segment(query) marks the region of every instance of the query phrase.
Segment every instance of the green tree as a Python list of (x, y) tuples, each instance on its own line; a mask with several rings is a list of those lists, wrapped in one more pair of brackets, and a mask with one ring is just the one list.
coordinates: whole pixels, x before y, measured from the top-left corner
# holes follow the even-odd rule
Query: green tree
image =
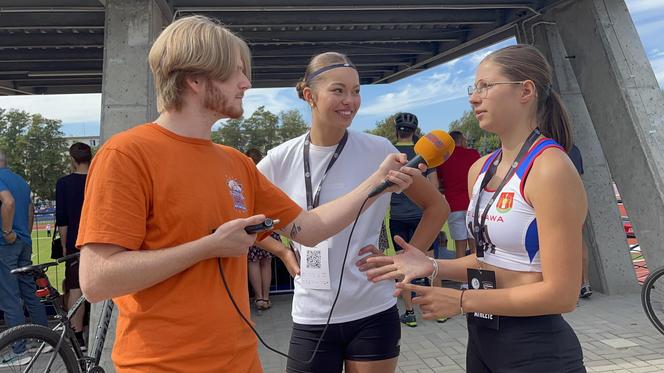
[(25, 136), (27, 144), (25, 159), (25, 164), (28, 171), (27, 180), (30, 185), (33, 192), (42, 198), (51, 199), (55, 199), (55, 185), (58, 178), (66, 174), (68, 160), (66, 155), (67, 151), (66, 143), (60, 130), (61, 125), (61, 121), (49, 119), (45, 118), (38, 114), (32, 115), (32, 123)]
[(243, 121), (242, 126), (243, 132), (246, 137), (246, 144), (244, 150), (248, 150), (245, 148), (256, 148), (263, 153), (281, 143), (278, 131), (278, 117), (274, 114), (267, 110), (261, 105), (251, 116)]
[(27, 176), (27, 169), (25, 163), (25, 155), (27, 146), (25, 134), (31, 123), (31, 119), (28, 113), (23, 111), (13, 110), (8, 111), (0, 109), (0, 148), (4, 151), (8, 158), (12, 170), (24, 178)]
[(472, 111), (466, 111), (461, 118), (450, 123), (449, 128), (450, 131), (459, 131), (463, 133), (468, 142), (468, 146), (477, 150), (483, 155), (490, 153), (500, 147), (500, 139), (494, 134), (488, 133), (480, 128), (479, 123)]
[(292, 109), (279, 114), (281, 125), (279, 130), (280, 134), (280, 140), (284, 142), (297, 137), (307, 132), (309, 128), (308, 124), (304, 120), (300, 112), (296, 109)]
[(377, 122), (376, 121), (374, 129), (370, 130), (366, 130), (365, 132), (379, 136), (384, 137), (391, 141), (394, 145), (397, 141), (396, 134), (394, 118), (394, 115), (392, 115)]
[(243, 135), (242, 126), (243, 118), (237, 119), (230, 119), (218, 129), (212, 133), (212, 141), (232, 147), (236, 149), (242, 150), (246, 143), (245, 139)]
[(12, 170), (24, 178), (29, 183), (34, 194), (44, 199), (54, 199), (54, 190), (57, 179), (66, 173), (67, 165), (67, 149), (63, 134), (60, 130), (61, 125), (60, 121), (45, 118), (38, 114), (31, 114), (24, 111), (12, 110), (0, 110), (0, 146), (6, 153), (9, 159), (9, 165)]
[(248, 118), (230, 119), (218, 129), (212, 133), (212, 141), (229, 146), (244, 152), (250, 148), (256, 148), (263, 153), (290, 139), (304, 134), (308, 130), (308, 126), (297, 109), (289, 110), (275, 115), (261, 106)]

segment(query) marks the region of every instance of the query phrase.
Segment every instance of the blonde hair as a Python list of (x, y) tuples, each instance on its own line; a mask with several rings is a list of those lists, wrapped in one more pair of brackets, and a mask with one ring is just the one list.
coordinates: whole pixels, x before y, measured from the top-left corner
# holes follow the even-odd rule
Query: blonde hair
[(182, 106), (182, 95), (185, 85), (185, 78), (197, 76), (224, 81), (235, 71), (238, 52), (244, 65), (244, 74), (251, 80), (251, 57), (249, 49), (245, 42), (217, 21), (207, 17), (197, 15), (182, 18), (174, 22), (164, 29), (154, 43), (149, 53), (148, 61), (154, 78), (157, 97), (157, 104), (159, 113), (167, 110), (180, 110)]
[(320, 75), (316, 75), (310, 80), (309, 76), (320, 69), (333, 64), (344, 63), (352, 65), (352, 63), (346, 55), (336, 52), (324, 52), (313, 57), (310, 61), (305, 71), (304, 77), (297, 83), (296, 88), (299, 99), (305, 100), (303, 92), (306, 87), (312, 88), (313, 84), (320, 79)]

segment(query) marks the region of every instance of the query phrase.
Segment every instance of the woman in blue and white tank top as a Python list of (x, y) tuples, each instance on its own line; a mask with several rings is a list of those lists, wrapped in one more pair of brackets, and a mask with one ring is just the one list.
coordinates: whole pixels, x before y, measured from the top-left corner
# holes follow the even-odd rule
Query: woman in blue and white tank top
[[(587, 209), (587, 200), (581, 180), (566, 152), (572, 145), (568, 115), (558, 95), (552, 88), (552, 69), (538, 50), (529, 45), (514, 45), (489, 54), (478, 66), (475, 83), (468, 90), (472, 107), (482, 129), (497, 134), (501, 141), (501, 148), (477, 161), (469, 171), (469, 193), (471, 200), (466, 219), (467, 226), (477, 241), (477, 253), (460, 259), (432, 261), (411, 245), (401, 256), (369, 258), (376, 267), (366, 272), (372, 281), (406, 277), (397, 287), (403, 291), (415, 291), (418, 295), (412, 303), (419, 304), (425, 320), (467, 313), (469, 334), (466, 369), (470, 372), (585, 372), (580, 344), (572, 329), (559, 314), (575, 310), (581, 280), (582, 228)], [(469, 290), (421, 287), (409, 284), (411, 278), (430, 276), (469, 283)]]

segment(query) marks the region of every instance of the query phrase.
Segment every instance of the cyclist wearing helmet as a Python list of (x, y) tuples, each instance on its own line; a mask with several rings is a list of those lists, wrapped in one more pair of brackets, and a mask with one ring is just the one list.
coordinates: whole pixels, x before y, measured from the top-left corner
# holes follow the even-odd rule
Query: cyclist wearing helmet
[[(390, 208), (390, 235), (393, 237), (397, 235), (404, 239), (406, 242), (410, 242), (419, 224), (422, 217), (422, 210), (404, 194), (392, 194)], [(397, 137), (397, 142), (396, 147), (399, 152), (407, 154), (408, 159), (412, 159), (415, 155), (414, 148), (414, 144), (417, 140), (416, 132), (418, 127), (418, 119), (416, 115), (406, 112), (399, 112), (394, 117), (395, 126)], [(400, 322), (410, 327), (417, 327), (417, 322), (412, 303), (412, 297), (410, 292), (402, 292), (402, 297), (405, 307), (405, 312), (400, 317)], [(435, 168), (426, 171), (425, 175), (432, 183), (437, 190), (438, 184)], [(396, 242), (394, 245), (397, 251), (403, 250)], [(433, 246), (436, 246), (437, 240), (435, 240)], [(440, 319), (439, 321), (443, 322), (447, 319)]]

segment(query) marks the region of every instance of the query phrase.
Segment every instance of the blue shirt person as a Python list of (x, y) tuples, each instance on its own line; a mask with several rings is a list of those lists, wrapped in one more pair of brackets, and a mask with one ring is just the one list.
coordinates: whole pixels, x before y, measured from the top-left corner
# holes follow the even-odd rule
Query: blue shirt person
[[(33, 279), (25, 276), (18, 277), (10, 273), (11, 270), (31, 264), (32, 247), (31, 234), (34, 215), (30, 194), (30, 188), (23, 178), (7, 168), (7, 161), (5, 153), (0, 150), (0, 212), (0, 223), (2, 227), (2, 238), (0, 238), (0, 309), (4, 314), (5, 323), (9, 327), (20, 325), (26, 322), (23, 310), (23, 304), (28, 308), (32, 323), (47, 326), (47, 318), (45, 309), (35, 294), (36, 287)], [(0, 367), (9, 364), (16, 364), (19, 360), (26, 357), (22, 355), (26, 349), (24, 342), (13, 346), (12, 352), (0, 358)]]

